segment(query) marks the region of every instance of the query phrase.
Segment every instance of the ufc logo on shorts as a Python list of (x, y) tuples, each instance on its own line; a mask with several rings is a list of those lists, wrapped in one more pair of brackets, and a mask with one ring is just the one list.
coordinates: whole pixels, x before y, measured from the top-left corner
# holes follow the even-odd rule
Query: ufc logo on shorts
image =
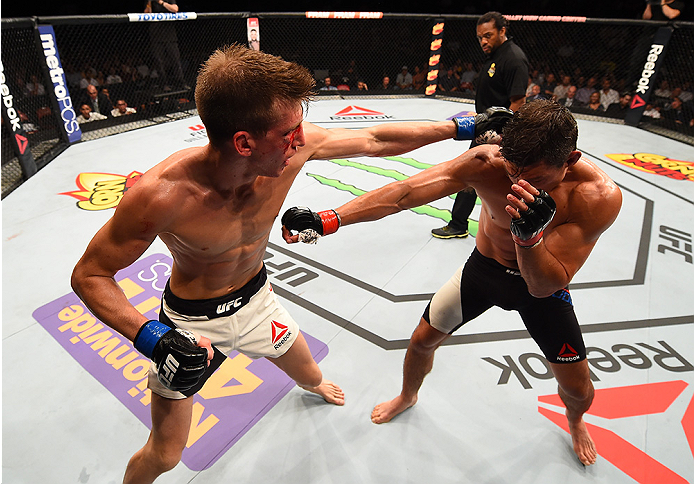
[(171, 382), (179, 366), (178, 361), (170, 354), (168, 354), (164, 363), (163, 367), (159, 373), (160, 376), (164, 381), (167, 385), (171, 385)]
[(241, 306), (242, 302), (242, 297), (240, 297), (236, 299), (220, 305), (217, 308), (217, 314), (222, 314), (228, 311), (233, 307), (233, 308), (237, 308)]

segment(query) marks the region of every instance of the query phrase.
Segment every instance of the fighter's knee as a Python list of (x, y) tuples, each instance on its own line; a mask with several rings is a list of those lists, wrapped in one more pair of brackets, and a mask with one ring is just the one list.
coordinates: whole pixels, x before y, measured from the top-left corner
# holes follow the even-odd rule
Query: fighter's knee
[(180, 462), (182, 455), (182, 449), (168, 447), (160, 449), (153, 450), (150, 462), (153, 468), (154, 468), (161, 474), (169, 471), (176, 467), (176, 465)]
[(448, 335), (435, 329), (422, 319), (419, 325), (412, 335), (409, 342), (408, 349), (415, 351), (418, 353), (429, 354), (433, 353), (448, 336)]

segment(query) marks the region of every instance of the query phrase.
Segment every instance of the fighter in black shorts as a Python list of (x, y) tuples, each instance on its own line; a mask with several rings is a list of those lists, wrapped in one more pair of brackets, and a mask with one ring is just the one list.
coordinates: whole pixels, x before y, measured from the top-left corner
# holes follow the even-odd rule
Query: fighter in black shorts
[(537, 298), (530, 294), (525, 281), (518, 270), (506, 267), (493, 259), (485, 257), (475, 248), (464, 266), (460, 267), (453, 277), (436, 293), (424, 312), (423, 319), (436, 329), (444, 333), (451, 334), (464, 324), (475, 318), (493, 306), (497, 306), (507, 311), (514, 310), (518, 311), (529, 333), (540, 347), (548, 361), (555, 363), (569, 363), (584, 360), (586, 356), (585, 347), (568, 289), (564, 288), (558, 290), (549, 297)]
[[(472, 148), (454, 159), (436, 165), (405, 180), (394, 182), (358, 197), (330, 212), (340, 226), (378, 219), (397, 212), (422, 205), (467, 188), (474, 188), (482, 201), (475, 251), (466, 264), (435, 295), (410, 339), (404, 361), (402, 391), (394, 399), (377, 405), (370, 416), (374, 424), (387, 422), (416, 403), (425, 377), (433, 367), (434, 353), (456, 329), (494, 305), (519, 312), (529, 332), (542, 349), (558, 385), (558, 393), (566, 407), (566, 414), (575, 454), (584, 465), (596, 462), (597, 452), (583, 419), (592, 402), (594, 392), (581, 335), (566, 287), (587, 259), (602, 233), (615, 221), (623, 201), (619, 188), (604, 172), (577, 151), (578, 126), (570, 111), (555, 102), (540, 100), (524, 105), (510, 117), (502, 108), (492, 109), (488, 117), (454, 121), (459, 133), (478, 131), (477, 121), (508, 120), (494, 130), (501, 135), (500, 146), (483, 145)], [(284, 239), (291, 244), (300, 238), (289, 231), (311, 228), (320, 234), (334, 233), (337, 227), (325, 231), (320, 216), (297, 206), (287, 211), (282, 219)]]

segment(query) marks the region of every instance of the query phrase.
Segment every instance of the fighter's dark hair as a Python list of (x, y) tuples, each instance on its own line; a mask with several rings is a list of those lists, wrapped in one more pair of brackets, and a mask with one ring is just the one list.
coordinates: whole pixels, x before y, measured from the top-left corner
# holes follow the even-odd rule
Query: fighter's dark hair
[(554, 101), (539, 99), (523, 105), (514, 115), (504, 128), (500, 148), (501, 155), (517, 169), (512, 175), (517, 176), (522, 173), (525, 168), (541, 162), (554, 167), (561, 167), (569, 158), (572, 151), (576, 150), (578, 134), (578, 127), (575, 119), (569, 110)]
[(506, 18), (500, 13), (495, 11), (491, 11), (486, 13), (479, 18), (477, 22), (477, 26), (487, 23), (494, 20), (495, 28), (500, 31), (505, 26), (508, 31), (508, 22)]

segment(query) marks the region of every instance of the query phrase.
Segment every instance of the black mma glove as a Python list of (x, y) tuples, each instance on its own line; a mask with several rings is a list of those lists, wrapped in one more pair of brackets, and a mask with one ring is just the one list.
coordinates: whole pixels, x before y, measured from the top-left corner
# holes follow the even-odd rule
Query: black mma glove
[(150, 320), (141, 327), (134, 340), (134, 347), (155, 363), (159, 381), (170, 390), (183, 391), (190, 389), (200, 380), (206, 370), (208, 353), (206, 348), (198, 346), (193, 332), (178, 328), (174, 329), (165, 324), (155, 320)]
[(520, 215), (520, 219), (512, 219), (510, 228), (514, 242), (518, 245), (524, 248), (531, 248), (537, 245), (542, 239), (544, 230), (552, 220), (556, 212), (556, 203), (547, 192), (540, 190), (539, 194), (534, 196), (534, 201), (530, 202), (525, 202), (528, 207), (527, 211), (519, 211)]
[(341, 223), (340, 217), (335, 210), (329, 210), (316, 213), (305, 207), (292, 207), (284, 213), (281, 220), (282, 224), (290, 231), (294, 230), (300, 232), (309, 229), (313, 230), (322, 236), (331, 234), (337, 231)]
[(454, 117), (453, 120), (456, 125), (456, 133), (455, 140), (470, 140), (474, 139), (477, 144), (498, 143), (504, 126), (513, 116), (513, 111), (503, 107), (492, 107), (475, 116), (461, 117)]

